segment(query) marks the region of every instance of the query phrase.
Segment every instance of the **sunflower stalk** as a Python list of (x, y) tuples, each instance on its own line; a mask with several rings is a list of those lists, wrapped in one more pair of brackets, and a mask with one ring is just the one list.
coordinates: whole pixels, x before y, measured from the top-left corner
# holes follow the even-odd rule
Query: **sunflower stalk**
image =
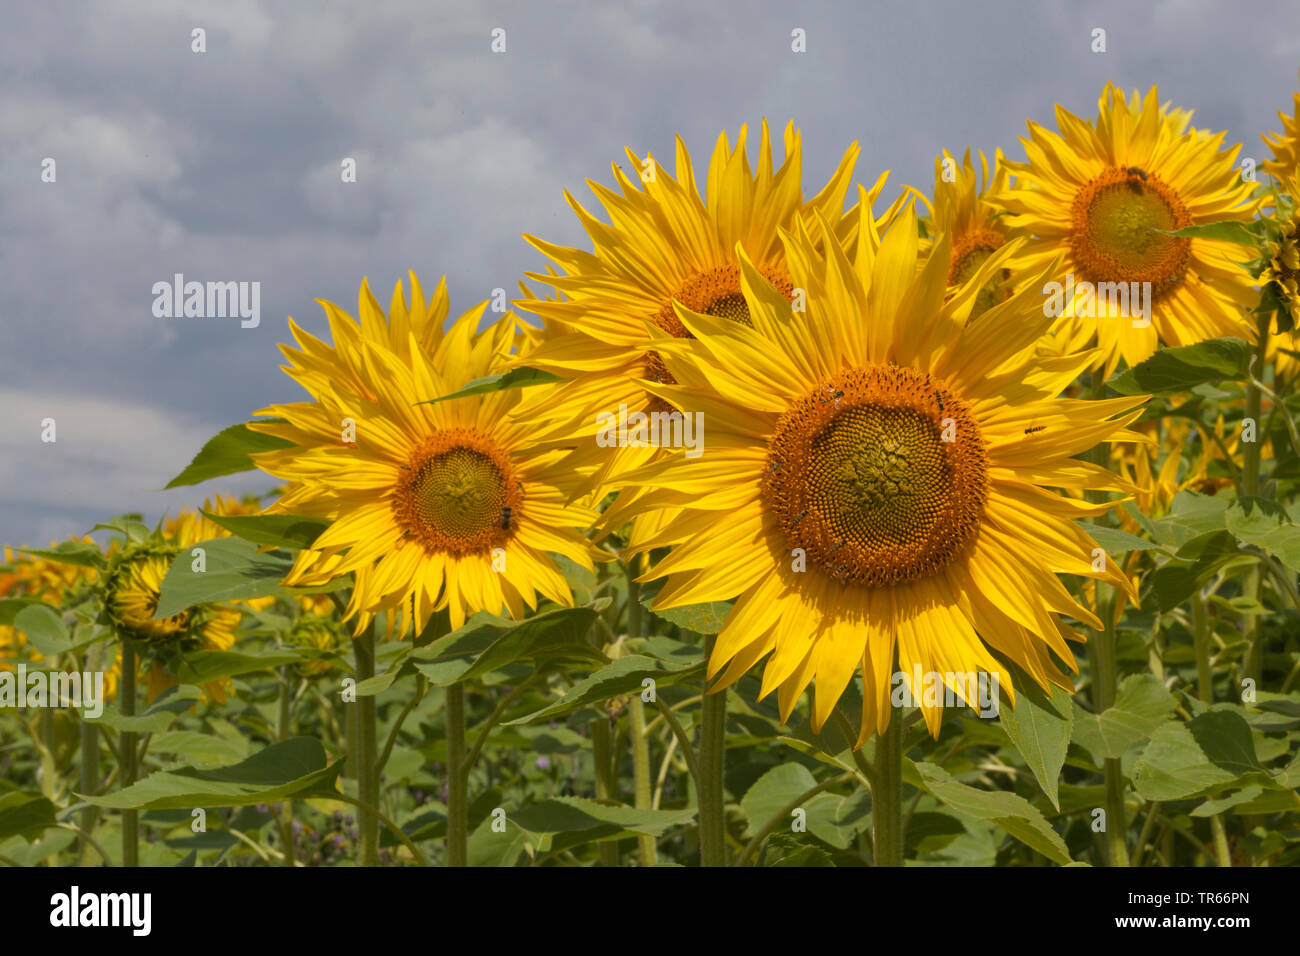
[[(1255, 441), (1243, 443), (1243, 461), (1241, 494), (1255, 498), (1260, 492), (1260, 470), (1263, 435), (1259, 434), (1258, 424), (1261, 414), (1263, 389), (1261, 381), (1265, 378), (1271, 314), (1263, 313), (1257, 319), (1257, 335), (1256, 350), (1252, 357), (1245, 389), (1245, 419), (1255, 423)], [(1260, 614), (1245, 616), (1243, 628), (1249, 647), (1245, 663), (1245, 676), (1259, 682), (1262, 673), (1263, 645)], [(1256, 564), (1247, 570), (1244, 582), (1245, 595), (1257, 603), (1261, 596), (1262, 573)]]
[[(355, 769), (357, 774), (359, 800), (358, 813), (360, 845), (359, 865), (369, 867), (378, 866), (378, 842), (379, 820), (373, 809), (379, 805), (379, 789), (377, 759), (376, 703), (373, 694), (359, 695), (356, 704)], [(373, 620), (353, 641), (356, 679), (359, 684), (375, 675), (375, 642)]]
[(884, 731), (878, 734), (873, 763), (872, 806), (874, 864), (879, 867), (900, 867), (904, 865), (904, 837), (902, 807), (902, 795), (903, 721), (901, 713), (895, 713)]
[(468, 775), (466, 741), (465, 692), (463, 683), (454, 683), (446, 688), (445, 714), (447, 738), (447, 835), (446, 839), (447, 865), (451, 867), (466, 867), (468, 862)]
[[(727, 866), (725, 839), (725, 792), (724, 788), (725, 752), (726, 691), (704, 694), (701, 706), (701, 733), (698, 757), (700, 776), (698, 788), (701, 866)], [(708, 635), (705, 640), (705, 660), (711, 657), (717, 635)]]
[[(124, 717), (135, 716), (136, 704), (136, 656), (134, 647), (129, 639), (123, 637), (120, 641), (121, 650), (121, 685), (119, 691), (120, 710)], [(127, 790), (136, 780), (136, 733), (123, 730), (119, 738), (119, 782), (121, 790)], [(138, 867), (138, 810), (124, 810), (122, 816), (122, 838), (123, 844), (122, 865), (128, 867)]]
[[(649, 745), (646, 724), (645, 703), (635, 691), (629, 700), (628, 712), (633, 761), (634, 789), (634, 805), (639, 810), (651, 810), (653, 796), (651, 776)], [(640, 586), (636, 579), (640, 562), (635, 555), (624, 567), (627, 583), (628, 635), (634, 639), (643, 636), (644, 617), (640, 603)], [(640, 834), (638, 838), (641, 866), (653, 866), (658, 862), (655, 838), (648, 834)]]
[[(1095, 710), (1099, 715), (1114, 705), (1118, 684), (1118, 668), (1116, 654), (1115, 610), (1119, 599), (1114, 588), (1098, 580), (1094, 582), (1096, 612), (1102, 623), (1102, 632), (1088, 641), (1088, 649), (1093, 681), (1092, 695)], [(1121, 761), (1107, 757), (1103, 762), (1106, 821), (1106, 843), (1110, 866), (1127, 867), (1129, 863), (1127, 844), (1127, 826), (1124, 801), (1124, 781)], [(1101, 400), (1105, 389), (1103, 373), (1100, 367), (1091, 371), (1090, 396), (1092, 400)], [(1086, 459), (1102, 467), (1109, 468), (1109, 446), (1103, 443), (1090, 450)], [(1108, 500), (1105, 492), (1089, 491), (1088, 500), (1100, 503)], [(1106, 515), (1094, 519), (1097, 524), (1104, 524)]]
[[(609, 718), (602, 713), (590, 721), (589, 728), (591, 734), (596, 793), (597, 801), (612, 804), (617, 802), (617, 784), (612, 765), (612, 744)], [(618, 849), (615, 841), (602, 841), (598, 849), (601, 866), (614, 867), (618, 865)]]

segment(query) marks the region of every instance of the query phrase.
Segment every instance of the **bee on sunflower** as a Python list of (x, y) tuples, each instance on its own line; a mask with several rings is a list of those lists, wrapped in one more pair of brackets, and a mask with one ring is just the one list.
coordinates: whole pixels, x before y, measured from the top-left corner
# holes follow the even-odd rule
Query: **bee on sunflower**
[(332, 523), (297, 559), (284, 583), (312, 587), (351, 573), (355, 578), (345, 615), (360, 634), (380, 612), (386, 614), (387, 633), (422, 632), (434, 611), (448, 610), (453, 629), (479, 610), (520, 618), (542, 598), (572, 606), (572, 594), (552, 555), (561, 555), (592, 570), (592, 550), (583, 534), (595, 513), (568, 500), (564, 472), (554, 464), (563, 453), (537, 445), (534, 429), (512, 416), (522, 392), (511, 389), (434, 402), (497, 370), (519, 338), (513, 315), (476, 334), (486, 303), (468, 310), (443, 331), (449, 304), (443, 280), (429, 300), (413, 273), (409, 304), (398, 282), (386, 316), (363, 280), (359, 295), (359, 322), (331, 303), (324, 302), (334, 343), (329, 345), (289, 321), (298, 347), (281, 346), (290, 363), (283, 369), (309, 393), (312, 400), (268, 406), (257, 413), (283, 420), (255, 422), (250, 428), (290, 441), (292, 446), (252, 456), (262, 469), (288, 485), (267, 511), (323, 518)]
[(1047, 279), (1068, 290), (1055, 331), (1065, 351), (1099, 345), (1095, 363), (1108, 377), (1122, 359), (1132, 366), (1151, 356), (1159, 344), (1186, 345), (1223, 335), (1251, 339), (1253, 332), (1241, 313), (1255, 304), (1248, 248), (1218, 237), (1169, 235), (1186, 227), (1252, 219), (1261, 204), (1234, 164), (1239, 147), (1223, 148), (1223, 135), (1189, 127), (1189, 113), (1161, 107), (1155, 86), (1143, 98), (1108, 85), (1100, 96), (1098, 117), (1092, 123), (1057, 105), (1058, 133), (1029, 122), (1029, 139), (1022, 139), (1028, 161), (1006, 164), (1018, 179), (1002, 200), (1011, 214), (1007, 223), (1032, 235), (1022, 256), (1024, 268), (1040, 270), (1063, 253), (1062, 264)]
[[(783, 721), (789, 718), (804, 690), (813, 682), (812, 727), (820, 729), (856, 671), (864, 688), (860, 743), (889, 723), (895, 659), (909, 684), (916, 667), (926, 674), (988, 673), (1010, 689), (1009, 671), (994, 654), (1019, 665), (1039, 685), (1073, 686), (1056, 662), (1076, 668), (1067, 641), (1082, 639), (1067, 618), (1098, 629), (1101, 622), (1073, 599), (1056, 576), (1062, 573), (1109, 581), (1136, 600), (1132, 584), (1112, 562), (1096, 562), (1097, 545), (1073, 519), (1102, 514), (1112, 506), (1073, 500), (1057, 490), (1133, 490), (1110, 471), (1074, 457), (1100, 443), (1142, 439), (1129, 426), (1143, 398), (1084, 401), (1057, 397), (1096, 358), (1093, 350), (1051, 358), (1038, 355), (1035, 344), (1051, 324), (1033, 282), (967, 324), (982, 289), (1021, 247), (1017, 239), (992, 252), (950, 295), (951, 239), (944, 234), (921, 256), (914, 205), (909, 204), (880, 237), (863, 194), (853, 256), (844, 252), (824, 217), (781, 235), (792, 283), (807, 291), (806, 311), (798, 311), (744, 250), (737, 249), (748, 325), (676, 305), (675, 314), (691, 337), (662, 334), (649, 343), (679, 384), (641, 382), (647, 393), (678, 408), (707, 413), (711, 437), (706, 455), (696, 461), (671, 455), (622, 476), (617, 484), (646, 486), (637, 508), (682, 507), (673, 536), (634, 535), (628, 550), (642, 552), (672, 545), (642, 579), (665, 579), (654, 605), (661, 609), (735, 598), (707, 665), (719, 688), (730, 685), (765, 657), (761, 694), (776, 692)], [(925, 721), (938, 734), (942, 709), (922, 702)]]

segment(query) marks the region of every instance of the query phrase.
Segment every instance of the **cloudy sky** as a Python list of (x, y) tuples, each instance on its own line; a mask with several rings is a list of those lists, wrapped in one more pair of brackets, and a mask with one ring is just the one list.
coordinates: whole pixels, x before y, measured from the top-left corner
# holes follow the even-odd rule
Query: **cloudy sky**
[[(804, 132), (804, 190), (818, 190), (849, 142), (860, 141), (859, 182), (892, 168), (892, 182), (930, 187), (936, 151), (1002, 147), (1016, 159), (1026, 117), (1049, 123), (1055, 101), (1089, 116), (1106, 81), (1147, 88), (1195, 111), (1195, 125), (1226, 130), (1247, 156), (1264, 153), (1258, 133), (1277, 128), (1276, 110), (1289, 107), (1300, 64), (1300, 3), (1280, 2), (964, 2), (787, 3), (770, 0), (465, 3), (100, 0), (85, 4), (46, 0), (8, 8), (0, 49), (0, 543), (41, 545), (125, 510), (140, 510), (151, 520), (214, 491), (265, 490), (270, 480), (255, 475), (159, 493), (212, 433), (269, 403), (301, 397), (277, 366), (289, 314), (318, 334), (324, 327), (318, 296), (353, 310), (360, 278), (368, 276), (381, 302), (408, 268), (433, 282), (446, 272), (456, 314), (541, 264), (520, 232), (578, 245), (582, 235), (561, 194), (608, 173), (625, 146), (669, 158), (676, 133), (704, 163), (719, 132), (767, 117), (778, 127), (792, 117)], [(243, 329), (238, 320), (156, 318), (152, 286), (177, 274), (196, 280), (261, 282), (261, 325)], [(342, 158), (357, 160), (357, 183), (341, 182)], [(793, 29), (806, 30), (806, 53), (791, 52)], [(206, 30), (206, 53), (191, 51), (193, 29)], [(1097, 26), (1106, 30), (1106, 53), (1089, 49)], [(40, 441), (45, 418), (56, 419), (56, 442)], [(41, 182), (45, 158), (55, 159), (55, 183)], [(496, 28), (505, 30), (505, 53), (490, 49)]]

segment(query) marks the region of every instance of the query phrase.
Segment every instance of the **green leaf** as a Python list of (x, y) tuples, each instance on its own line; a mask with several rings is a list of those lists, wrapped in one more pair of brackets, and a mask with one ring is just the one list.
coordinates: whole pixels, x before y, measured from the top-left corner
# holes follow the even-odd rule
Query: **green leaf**
[(664, 610), (655, 610), (652, 606), (653, 598), (642, 599), (642, 605), (658, 618), (685, 630), (704, 635), (716, 634), (720, 632), (734, 602), (711, 602)]
[(532, 368), (520, 367), (504, 373), (491, 375), (473, 380), (455, 392), (442, 396), (417, 402), (414, 404), (428, 404), (475, 396), (510, 389), (530, 387), (564, 380), (562, 376)]
[(1116, 528), (1080, 521), (1076, 523), (1104, 549), (1108, 556), (1115, 557), (1132, 551), (1161, 550), (1161, 546)]
[(1075, 713), (1072, 740), (1099, 759), (1122, 757), (1126, 751), (1152, 734), (1161, 725), (1167, 723), (1178, 703), (1161, 681), (1149, 674), (1136, 674), (1125, 678), (1118, 690), (1114, 705), (1099, 715), (1091, 714), (1074, 702)]
[(239, 537), (258, 544), (296, 549), (309, 548), (330, 523), (322, 519), (286, 514), (244, 515), (220, 515), (203, 511), (208, 519)]
[(1243, 380), (1248, 370), (1252, 348), (1246, 341), (1235, 338), (1217, 338), (1186, 346), (1162, 348), (1145, 361), (1113, 378), (1107, 383), (1111, 388), (1123, 395), (1156, 394), (1175, 394), (1201, 384)]
[(616, 660), (591, 674), (569, 689), (562, 698), (533, 713), (505, 723), (506, 726), (553, 718), (622, 695), (643, 692), (645, 679), (653, 680), (657, 689), (684, 681), (701, 679), (705, 664), (702, 658), (691, 661), (670, 662), (640, 655), (630, 655)]
[(0, 841), (16, 836), (21, 836), (31, 844), (39, 831), (56, 825), (55, 807), (49, 799), (39, 794), (19, 792), (12, 792), (0, 796)]
[[(800, 763), (782, 763), (767, 771), (752, 784), (741, 800), (741, 808), (749, 822), (749, 837), (752, 838), (794, 799), (816, 786), (817, 782), (809, 770)], [(791, 818), (777, 823), (778, 829), (783, 828), (788, 831)]]
[(1226, 710), (1205, 712), (1187, 723), (1172, 721), (1159, 728), (1134, 766), (1132, 777), (1134, 788), (1144, 799), (1160, 801), (1175, 800), (1214, 793), (1237, 783), (1254, 782), (1253, 776), (1260, 773), (1271, 783), (1266, 770), (1257, 758), (1249, 725), (1240, 715)]
[(143, 714), (128, 716), (122, 714), (116, 705), (106, 705), (100, 718), (88, 719), (92, 723), (102, 723), (119, 731), (142, 733), (160, 733), (167, 729), (179, 714), (189, 710), (201, 696), (200, 688), (190, 685), (182, 684), (167, 689)]
[(1173, 236), (1192, 238), (1201, 238), (1229, 242), (1246, 246), (1256, 246), (1259, 240), (1253, 223), (1229, 220), (1220, 222), (1186, 226), (1177, 230), (1154, 230)]
[(154, 619), (170, 617), (196, 605), (256, 598), (273, 594), (292, 565), (292, 561), (284, 552), (259, 553), (257, 544), (237, 538), (219, 538), (201, 542), (193, 547), (204, 549), (204, 571), (194, 571), (193, 548), (184, 549), (177, 555), (163, 580)]
[(16, 617), (24, 608), (41, 603), (38, 598), (2, 598), (0, 602), (0, 626), (13, 626)]
[[(210, 439), (195, 456), (189, 465), (166, 485), (166, 489), (200, 483), (216, 477), (252, 470), (256, 467), (249, 456), (254, 453), (290, 447), (293, 443), (284, 439), (251, 430), (247, 424), (236, 424), (225, 429)], [(266, 422), (283, 422), (283, 419), (268, 418), (259, 421)]]
[(1300, 571), (1300, 529), (1278, 504), (1255, 497), (1244, 497), (1234, 500), (1225, 513), (1225, 519), (1228, 530), (1240, 540), (1260, 548), (1267, 552), (1293, 572)]
[(616, 838), (635, 833), (658, 837), (672, 828), (693, 823), (696, 816), (695, 809), (673, 810), (640, 810), (629, 807), (608, 805), (577, 797), (556, 797), (534, 803), (508, 814), (509, 821), (532, 833), (583, 833), (588, 839), (601, 840)]
[(1037, 809), (1025, 799), (1010, 791), (986, 791), (961, 783), (937, 765), (919, 761), (914, 765), (925, 790), (957, 813), (992, 823), (1032, 849), (1056, 863), (1063, 864), (1071, 862), (1066, 844)]
[(62, 563), (91, 568), (102, 568), (104, 564), (103, 555), (97, 546), (91, 543), (77, 540), (66, 540), (51, 548), (43, 549), (22, 549), (23, 553), (56, 561)]
[(72, 648), (73, 644), (59, 614), (52, 608), (42, 602), (27, 607), (19, 612), (14, 619), (14, 627), (26, 634), (33, 647), (45, 657), (54, 657)]
[(286, 664), (296, 663), (302, 660), (301, 656), (292, 652), (283, 651), (271, 654), (256, 654), (216, 650), (201, 650), (186, 654), (180, 661), (177, 668), (177, 677), (186, 684), (202, 684), (228, 677), (262, 671), (269, 671)]
[[(411, 655), (416, 667), (435, 685), (441, 686), (478, 677), (521, 660), (532, 660), (537, 666), (558, 664), (589, 665), (604, 662), (608, 658), (584, 639), (599, 610), (597, 604), (575, 608), (559, 608), (541, 613), (520, 622), (511, 621), (484, 614), (477, 614), (462, 627), (424, 647), (414, 650)], [(463, 660), (473, 654), (472, 662)]]
[(1158, 541), (1176, 550), (1193, 538), (1212, 532), (1226, 530), (1225, 512), (1230, 504), (1227, 500), (1187, 490), (1178, 493), (1171, 503), (1168, 515), (1151, 522)]
[(236, 741), (223, 737), (191, 731), (177, 730), (153, 736), (149, 746), (149, 754), (181, 754), (201, 768), (233, 764), (248, 757), (248, 746), (245, 740)]
[(190, 768), (155, 773), (123, 790), (101, 796), (77, 795), (89, 803), (115, 809), (187, 809), (254, 805), (294, 797), (327, 797), (337, 794), (335, 783), (343, 767), (343, 760), (329, 766), (322, 743), (312, 738), (296, 737), (273, 745), (232, 766), (205, 770)]
[(1072, 696), (1063, 689), (1053, 686), (1048, 696), (1034, 683), (1021, 681), (1014, 708), (1002, 707), (999, 712), (1000, 723), (1053, 805), (1059, 810), (1059, 790), (1060, 776), (1070, 741), (1073, 722)]

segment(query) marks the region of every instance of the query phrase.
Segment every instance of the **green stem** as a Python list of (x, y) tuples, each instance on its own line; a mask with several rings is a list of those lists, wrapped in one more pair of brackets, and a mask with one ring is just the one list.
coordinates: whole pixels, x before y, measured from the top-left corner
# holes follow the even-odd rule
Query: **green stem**
[[(698, 793), (699, 834), (701, 851), (701, 866), (722, 867), (727, 866), (725, 836), (725, 790), (724, 786), (725, 752), (726, 691), (715, 693), (705, 693), (701, 705), (700, 745), (698, 751), (699, 780), (697, 789)], [(708, 635), (705, 641), (705, 660), (711, 657), (716, 636)]]
[[(1102, 632), (1088, 641), (1089, 658), (1094, 680), (1093, 695), (1094, 709), (1099, 714), (1110, 708), (1115, 700), (1118, 678), (1114, 613), (1118, 596), (1113, 587), (1095, 579), (1096, 611), (1102, 623)], [(1124, 781), (1120, 759), (1107, 758), (1103, 760), (1104, 787), (1106, 807), (1106, 838), (1110, 866), (1127, 867), (1129, 863), (1124, 800)], [(1107, 443), (1099, 443), (1086, 454), (1087, 460), (1102, 467), (1109, 468), (1109, 451)], [(1105, 388), (1101, 368), (1092, 371), (1090, 390), (1092, 400), (1101, 399)], [(1088, 491), (1087, 496), (1090, 501), (1099, 503), (1108, 500), (1104, 492)], [(1105, 524), (1105, 515), (1093, 520), (1098, 524)]]
[[(81, 746), (81, 760), (79, 780), (79, 792), (86, 795), (98, 793), (99, 784), (99, 734), (98, 725), (83, 719), (80, 724)], [(80, 867), (88, 865), (89, 855), (92, 848), (91, 837), (97, 821), (98, 808), (90, 805), (82, 814), (81, 831), (84, 835), (81, 841), (79, 860)]]
[[(280, 680), (277, 732), (277, 739), (282, 742), (288, 739), (291, 733), (293, 690), (293, 672), (289, 664), (281, 667), (279, 672)], [(292, 799), (286, 799), (281, 805), (280, 821), (281, 838), (283, 849), (283, 866), (292, 867), (296, 865), (294, 855), (294, 836), (292, 828)]]
[[(632, 747), (635, 795), (635, 807), (640, 810), (647, 810), (651, 808), (652, 794), (649, 743), (646, 732), (645, 706), (639, 694), (634, 692), (629, 702), (629, 722)], [(657, 862), (655, 839), (652, 835), (642, 834), (638, 838), (642, 866), (654, 866)]]
[[(357, 725), (355, 759), (355, 766), (358, 779), (360, 856), (359, 865), (369, 867), (378, 866), (378, 842), (379, 820), (374, 810), (379, 806), (379, 791), (377, 761), (376, 703), (373, 695), (359, 695), (355, 705)], [(375, 675), (375, 643), (373, 623), (353, 640), (356, 677), (358, 684)]]
[[(1213, 703), (1213, 688), (1209, 646), (1210, 644), (1204, 599), (1198, 589), (1191, 597), (1191, 605), (1193, 632), (1198, 678), (1198, 690), (1201, 701), (1207, 704)], [(1220, 815), (1216, 815), (1211, 818), (1211, 827), (1218, 865), (1222, 867), (1231, 867), (1231, 859), (1227, 841), (1225, 823)]]
[[(1271, 318), (1267, 313), (1258, 317), (1256, 350), (1245, 392), (1245, 418), (1255, 422), (1255, 442), (1243, 442), (1243, 464), (1241, 494), (1247, 496), (1258, 496), (1260, 491), (1260, 475), (1261, 453), (1264, 436), (1261, 432), (1260, 423), (1262, 391), (1258, 383), (1263, 381), (1266, 375), (1265, 368)], [(1245, 662), (1245, 675), (1258, 684), (1262, 673), (1263, 645), (1260, 615), (1247, 615), (1243, 623), (1249, 647)], [(1259, 567), (1249, 568), (1243, 581), (1245, 596), (1259, 602), (1262, 578)]]
[(902, 744), (903, 722), (901, 713), (893, 713), (888, 726), (883, 733), (878, 733), (873, 763), (872, 804), (874, 859), (876, 866), (901, 867), (904, 863), (904, 838), (902, 816), (902, 767), (903, 749)]
[[(125, 716), (134, 716), (136, 708), (136, 657), (134, 648), (129, 639), (120, 640), (121, 652), (121, 684), (119, 690), (120, 712)], [(136, 736), (134, 732), (123, 731), (119, 738), (119, 773), (120, 789), (125, 790), (135, 782), (136, 776)], [(138, 867), (138, 810), (124, 810), (122, 816), (123, 867)]]
[[(602, 713), (590, 721), (589, 726), (592, 742), (592, 751), (597, 801), (611, 804), (617, 802), (617, 788), (616, 777), (613, 770), (612, 745), (610, 722), (606, 714)], [(618, 867), (619, 857), (617, 843), (613, 841), (604, 841), (599, 844), (598, 852), (602, 867)]]
[(446, 719), (448, 796), (447, 805), (447, 865), (451, 867), (465, 867), (468, 859), (468, 776), (466, 744), (465, 691), (462, 682), (446, 687), (445, 721)]

